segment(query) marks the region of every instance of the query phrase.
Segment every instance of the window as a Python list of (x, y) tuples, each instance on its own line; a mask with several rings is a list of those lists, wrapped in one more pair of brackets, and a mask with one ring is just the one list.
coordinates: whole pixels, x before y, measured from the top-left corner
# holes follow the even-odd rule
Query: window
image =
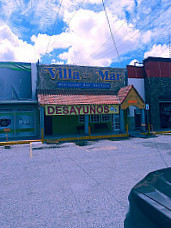
[(120, 130), (120, 121), (119, 117), (117, 118), (115, 118), (115, 130)]
[(85, 121), (85, 115), (79, 115), (79, 123), (84, 123)]
[(34, 109), (28, 108), (24, 108), (22, 109), (18, 109), (16, 110), (21, 112), (24, 111), (32, 111)]
[(0, 112), (8, 112), (9, 111), (10, 112), (14, 110), (11, 109), (0, 109)]
[(91, 122), (100, 122), (100, 115), (91, 115)]
[(110, 114), (104, 114), (102, 115), (101, 116), (101, 121), (104, 122), (109, 122), (110, 120)]

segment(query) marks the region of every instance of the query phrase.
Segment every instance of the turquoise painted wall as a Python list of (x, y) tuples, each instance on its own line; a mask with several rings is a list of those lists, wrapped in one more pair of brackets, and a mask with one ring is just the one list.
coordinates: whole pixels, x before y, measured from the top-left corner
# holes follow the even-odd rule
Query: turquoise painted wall
[(58, 116), (53, 116), (52, 119), (52, 129), (53, 135), (66, 134), (72, 134), (77, 133), (78, 117), (79, 116), (64, 116), (60, 115)]

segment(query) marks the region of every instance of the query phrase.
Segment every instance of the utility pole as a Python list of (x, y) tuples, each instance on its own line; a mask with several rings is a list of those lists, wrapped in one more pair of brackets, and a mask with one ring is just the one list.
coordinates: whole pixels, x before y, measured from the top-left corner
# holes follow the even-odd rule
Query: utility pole
[(171, 47), (170, 34), (169, 37), (169, 58), (171, 58)]

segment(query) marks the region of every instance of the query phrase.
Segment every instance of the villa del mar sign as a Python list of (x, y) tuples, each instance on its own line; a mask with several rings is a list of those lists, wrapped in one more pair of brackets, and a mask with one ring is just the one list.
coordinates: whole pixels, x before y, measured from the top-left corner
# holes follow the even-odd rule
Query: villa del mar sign
[[(53, 67), (42, 67), (41, 69), (41, 73), (49, 75), (51, 79), (66, 80), (79, 80), (86, 79), (91, 77), (91, 74), (86, 72), (87, 73), (82, 73), (79, 71), (74, 69), (62, 67), (55, 67), (51, 66)], [(122, 73), (118, 73), (107, 70), (106, 70), (97, 69), (93, 71), (94, 75), (98, 76), (98, 80), (101, 81), (111, 81), (109, 82), (116, 81), (120, 81), (123, 76), (123, 74)]]
[(39, 69), (40, 81), (40, 85), (41, 89), (67, 89), (84, 89), (103, 90), (107, 90), (118, 91), (123, 85), (124, 87), (125, 79), (125, 70), (120, 68), (100, 67), (75, 66), (65, 65), (61, 65), (57, 66), (53, 65), (40, 65)]

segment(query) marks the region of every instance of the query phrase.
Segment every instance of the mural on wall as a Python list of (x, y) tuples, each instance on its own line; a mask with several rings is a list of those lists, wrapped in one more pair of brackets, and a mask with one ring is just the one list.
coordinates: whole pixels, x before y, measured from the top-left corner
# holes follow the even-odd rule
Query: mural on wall
[(0, 119), (0, 125), (3, 129), (3, 127), (9, 127), (7, 126), (11, 125), (11, 119), (7, 118), (3, 117), (5, 118)]
[(98, 67), (90, 67), (62, 65), (63, 66), (57, 65), (39, 65), (38, 67), (39, 81), (39, 89), (45, 90), (48, 89), (54, 90), (57, 89), (88, 89), (105, 90), (109, 90), (116, 91), (120, 88), (124, 86), (125, 86), (125, 69), (121, 68)]
[(8, 135), (13, 135), (14, 133), (14, 117), (12, 113), (0, 113), (0, 137), (4, 137), (6, 134), (6, 129), (8, 129)]
[(34, 121), (35, 123), (34, 114), (33, 112), (28, 112), (26, 113), (21, 113), (16, 116), (16, 127), (17, 127), (16, 131), (17, 135), (24, 135), (22, 134), (30, 135), (34, 135), (35, 128), (34, 127)]
[(0, 99), (7, 100), (29, 99), (32, 98), (32, 94), (31, 77), (31, 64), (27, 63), (4, 62), (0, 62)]

